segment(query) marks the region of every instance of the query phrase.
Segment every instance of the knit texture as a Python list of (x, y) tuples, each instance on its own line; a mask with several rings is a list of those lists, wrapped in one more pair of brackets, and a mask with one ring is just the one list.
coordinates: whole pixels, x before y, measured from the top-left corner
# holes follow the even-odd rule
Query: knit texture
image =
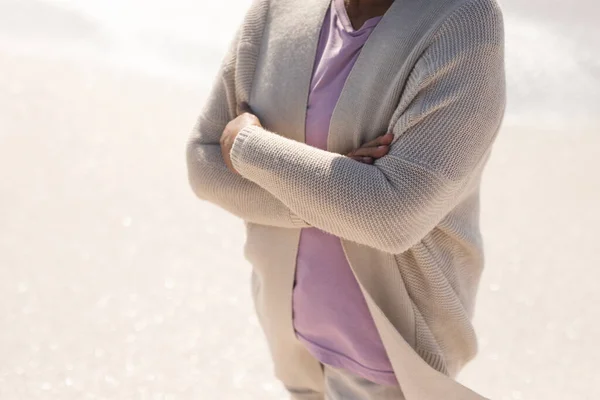
[[(304, 386), (319, 389), (318, 373), (313, 360), (296, 343), (291, 325), (291, 291), (299, 226), (313, 226), (340, 237), (349, 262), (362, 289), (407, 400), (440, 399), (482, 399), (451, 379), (477, 352), (477, 342), (471, 321), (483, 262), (482, 242), (479, 231), (479, 186), (482, 172), (504, 115), (505, 92), (502, 14), (494, 0), (416, 1), (396, 0), (365, 46), (345, 86), (332, 119), (328, 152), (303, 144), (305, 95), (311, 71), (317, 33), (328, 1), (259, 0), (254, 3), (225, 60), (218, 79), (188, 145), (189, 179), (197, 195), (230, 211), (248, 222), (247, 257), (254, 266), (253, 293), (258, 313), (274, 357), (276, 372), (288, 387)], [(240, 131), (230, 154), (238, 176), (226, 170), (217, 144), (223, 128), (236, 114), (236, 104), (248, 100), (266, 128), (250, 127)], [(396, 136), (388, 154), (373, 165), (361, 164), (342, 155), (389, 130)]]
[(190, 185), (199, 198), (210, 201), (249, 222), (280, 227), (307, 227), (306, 223), (290, 212), (289, 208), (264, 189), (248, 180), (231, 173), (223, 162), (219, 141), (225, 125), (237, 115), (237, 105), (249, 99), (243, 94), (248, 92), (256, 65), (258, 50), (264, 27), (267, 9), (264, 4), (256, 4), (248, 14), (244, 23), (238, 31), (221, 66), (220, 72), (191, 136), (187, 152)]

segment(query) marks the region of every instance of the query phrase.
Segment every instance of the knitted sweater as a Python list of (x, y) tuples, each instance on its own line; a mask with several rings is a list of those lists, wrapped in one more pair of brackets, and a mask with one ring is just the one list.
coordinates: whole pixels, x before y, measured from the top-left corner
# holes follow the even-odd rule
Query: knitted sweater
[[(253, 266), (252, 291), (258, 315), (273, 356), (276, 375), (287, 386), (323, 393), (322, 368), (296, 339), (292, 322), (291, 299), (300, 228), (312, 226), (340, 237), (349, 263), (359, 283), (407, 400), (474, 400), (483, 398), (452, 379), (476, 353), (477, 347), (472, 321), (476, 294), (483, 265), (483, 253), (479, 227), (479, 190), (481, 175), (504, 115), (505, 93), (502, 15), (495, 0), (396, 0), (371, 35), (345, 85), (332, 118), (327, 151), (303, 144), (307, 98), (319, 31), (330, 0), (255, 0), (225, 59), (214, 86), (190, 138), (187, 154), (190, 184), (199, 198), (212, 202), (247, 221), (245, 255)], [(249, 127), (239, 133), (230, 154), (238, 176), (225, 167), (218, 142), (225, 125), (237, 115), (237, 105), (247, 100), (265, 128)], [(372, 165), (362, 164), (342, 155), (388, 131), (395, 135), (389, 154)]]

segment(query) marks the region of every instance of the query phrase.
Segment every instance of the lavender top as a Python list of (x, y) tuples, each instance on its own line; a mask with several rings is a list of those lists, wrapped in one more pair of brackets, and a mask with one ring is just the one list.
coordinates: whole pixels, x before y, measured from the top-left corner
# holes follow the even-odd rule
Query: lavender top
[[(302, 230), (297, 258), (296, 280), (293, 295), (294, 326), (298, 337), (321, 363), (344, 369), (373, 382), (388, 385), (397, 385), (395, 375), (359, 286), (348, 263), (339, 238), (314, 228)], [(311, 84), (306, 121), (306, 144), (326, 150), (331, 117), (344, 85), (365, 43), (381, 17), (369, 19), (359, 30), (354, 30), (347, 14), (343, 0), (334, 0), (322, 26)]]

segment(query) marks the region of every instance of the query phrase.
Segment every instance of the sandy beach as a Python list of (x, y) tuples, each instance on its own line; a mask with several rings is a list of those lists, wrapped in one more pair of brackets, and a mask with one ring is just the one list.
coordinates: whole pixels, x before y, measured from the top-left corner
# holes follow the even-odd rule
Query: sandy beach
[[(193, 50), (209, 44), (147, 32), (144, 53), (136, 43), (116, 50), (104, 26), (84, 12), (66, 11), (54, 3), (0, 1), (0, 399), (165, 399), (283, 400), (286, 394), (272, 375), (272, 366), (249, 296), (250, 267), (242, 256), (243, 223), (218, 208), (196, 199), (188, 186), (184, 153), (186, 140), (234, 25), (199, 56)], [(596, 400), (600, 395), (596, 380), (600, 375), (599, 275), (596, 227), (600, 224), (600, 123), (597, 118), (600, 65), (593, 49), (600, 40), (589, 14), (596, 6), (586, 1), (586, 10), (566, 15), (559, 30), (557, 21), (528, 26), (530, 7), (507, 1), (507, 26), (509, 85), (509, 113), (487, 170), (483, 190), (482, 224), (488, 260), (477, 307), (476, 325), (480, 338), (480, 354), (459, 377), (462, 383), (495, 400)], [(222, 6), (200, 7), (197, 17), (213, 26), (226, 23)], [(145, 71), (137, 67), (155, 58), (161, 60)], [(171, 13), (191, 13), (181, 4)]]

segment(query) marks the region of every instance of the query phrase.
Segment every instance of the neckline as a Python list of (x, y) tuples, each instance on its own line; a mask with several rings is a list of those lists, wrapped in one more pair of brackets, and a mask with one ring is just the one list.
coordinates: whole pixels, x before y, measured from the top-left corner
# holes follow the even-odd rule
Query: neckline
[(341, 24), (343, 29), (349, 34), (354, 36), (363, 34), (363, 33), (372, 29), (376, 26), (383, 17), (383, 15), (371, 18), (364, 22), (362, 26), (357, 30), (353, 27), (343, 0), (333, 0), (332, 6), (334, 10), (338, 17), (338, 19)]

